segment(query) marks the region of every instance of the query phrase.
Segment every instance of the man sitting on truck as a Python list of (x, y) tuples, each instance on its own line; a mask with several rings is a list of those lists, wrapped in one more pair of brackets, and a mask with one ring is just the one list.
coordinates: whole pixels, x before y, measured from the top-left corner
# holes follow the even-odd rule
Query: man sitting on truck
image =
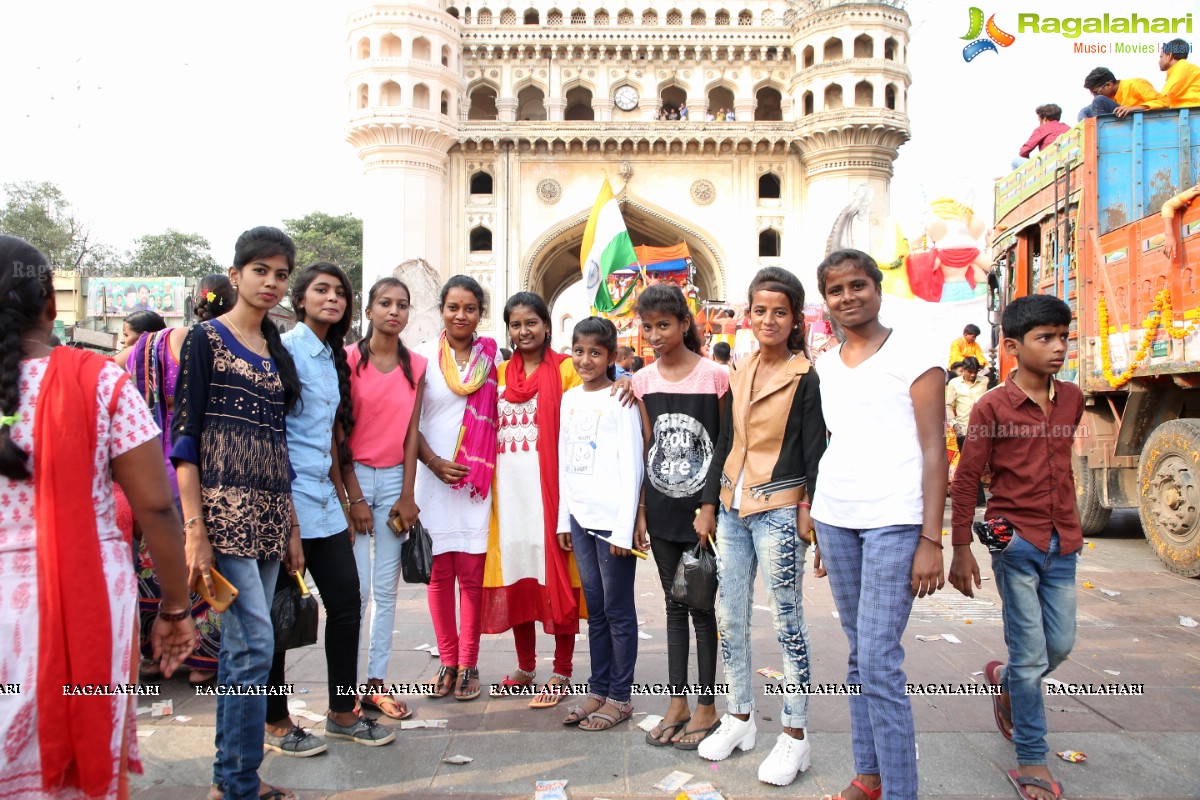
[(1191, 46), (1182, 37), (1165, 43), (1159, 55), (1159, 68), (1167, 74), (1161, 94), (1166, 97), (1171, 108), (1195, 107), (1200, 105), (1200, 68), (1187, 60)]
[(1149, 81), (1139, 78), (1117, 80), (1109, 68), (1097, 67), (1086, 76), (1084, 86), (1093, 96), (1093, 102), (1079, 111), (1078, 120), (1090, 118), (1105, 114), (1114, 114), (1118, 117), (1123, 117), (1133, 112), (1168, 107), (1168, 100), (1153, 88)]
[(1030, 158), (1034, 150), (1043, 151), (1061, 135), (1071, 129), (1060, 121), (1062, 110), (1060, 106), (1051, 103), (1042, 105), (1035, 110), (1039, 123), (1027, 141), (1019, 150), (1019, 157), (1012, 162), (1014, 170)]

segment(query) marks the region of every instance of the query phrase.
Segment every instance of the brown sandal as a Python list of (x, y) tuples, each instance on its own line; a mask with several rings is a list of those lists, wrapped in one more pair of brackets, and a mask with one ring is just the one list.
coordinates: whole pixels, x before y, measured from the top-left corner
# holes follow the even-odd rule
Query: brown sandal
[(563, 721), (563, 725), (577, 725), (593, 713), (603, 707), (605, 698), (590, 693), (585, 697), (584, 704), (590, 701), (595, 701), (597, 704), (595, 709), (589, 710), (583, 705), (575, 706), (569, 709), (568, 715)]
[(458, 671), (457, 667), (442, 665), (439, 670), (436, 677), (436, 688), (432, 691), (427, 693), (427, 697), (434, 699), (439, 699), (448, 696), (453, 690), (457, 679)]

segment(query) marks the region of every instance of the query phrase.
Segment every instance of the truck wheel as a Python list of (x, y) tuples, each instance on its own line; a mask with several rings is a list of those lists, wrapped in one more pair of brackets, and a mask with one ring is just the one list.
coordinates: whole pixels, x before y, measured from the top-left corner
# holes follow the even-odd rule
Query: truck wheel
[(1111, 509), (1101, 506), (1100, 471), (1089, 469), (1087, 459), (1081, 456), (1072, 454), (1072, 469), (1076, 492), (1076, 502), (1082, 530), (1085, 535), (1092, 535), (1100, 533), (1105, 529), (1111, 516)]
[(1140, 490), (1139, 513), (1144, 535), (1161, 560), (1173, 572), (1189, 578), (1200, 575), (1200, 419), (1179, 419), (1166, 422), (1153, 431), (1142, 451), (1139, 463), (1139, 482)]

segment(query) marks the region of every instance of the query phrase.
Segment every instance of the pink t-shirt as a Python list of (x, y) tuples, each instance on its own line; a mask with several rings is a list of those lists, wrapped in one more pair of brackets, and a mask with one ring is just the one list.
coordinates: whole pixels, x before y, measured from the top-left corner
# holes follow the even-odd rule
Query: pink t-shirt
[[(414, 408), (416, 389), (410, 385), (400, 364), (389, 373), (380, 372), (368, 361), (360, 372), (357, 368), (361, 358), (358, 346), (354, 345), (347, 349), (347, 358), (351, 374), (351, 395), (355, 425), (350, 437), (350, 445), (355, 461), (376, 468), (392, 467), (403, 463), (406, 435)], [(409, 350), (414, 383), (418, 384), (424, 376), (427, 364), (426, 358)]]

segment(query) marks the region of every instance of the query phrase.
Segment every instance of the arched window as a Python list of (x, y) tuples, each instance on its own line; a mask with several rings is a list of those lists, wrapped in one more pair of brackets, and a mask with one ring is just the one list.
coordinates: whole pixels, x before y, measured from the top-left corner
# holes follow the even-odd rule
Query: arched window
[(561, 11), (557, 9), (551, 9), (547, 15), (547, 24), (550, 26), (560, 26), (563, 22), (563, 15)]
[(738, 26), (748, 26), (752, 25), (753, 21), (752, 13), (748, 10), (741, 10), (738, 15)]
[(357, 56), (359, 60), (365, 60), (370, 58), (371, 44), (369, 38), (364, 37), (358, 41), (358, 54)]
[(782, 121), (782, 94), (776, 89), (770, 86), (761, 88), (756, 94), (757, 105), (754, 114), (755, 121)]
[(458, 9), (453, 6), (447, 7), (447, 13), (454, 18), (458, 19), (460, 16)]
[(469, 238), (469, 247), (471, 253), (488, 253), (492, 251), (492, 232), (486, 227), (481, 225), (474, 228), (470, 231)]
[(855, 89), (855, 107), (870, 107), (874, 105), (874, 90), (871, 83), (865, 80), (856, 84)]
[(629, 9), (622, 9), (618, 14), (617, 21), (619, 26), (630, 26), (634, 24), (634, 13)]
[(663, 88), (660, 93), (660, 104), (663, 109), (674, 109), (677, 111), (681, 108), (686, 105), (686, 94), (685, 90), (678, 86), (672, 85)]
[(803, 95), (802, 102), (803, 100), (803, 114), (806, 116), (814, 114), (814, 94), (810, 91), (806, 91)]
[(836, 61), (843, 59), (843, 48), (841, 40), (836, 38), (831, 38), (824, 44), (823, 61)]
[(896, 110), (896, 87), (892, 84), (887, 84), (885, 87), (885, 107), (891, 110)]
[(499, 117), (496, 103), (497, 95), (496, 90), (489, 85), (483, 84), (476, 87), (471, 93), (469, 98), (470, 106), (468, 116), (468, 120), (495, 120)]
[(758, 196), (760, 200), (765, 199), (780, 199), (781, 195), (781, 181), (778, 175), (771, 172), (767, 172), (761, 176), (758, 181)]
[(692, 12), (690, 19), (690, 24), (693, 26), (702, 26), (706, 25), (706, 13), (702, 10), (696, 10)]
[(862, 34), (855, 38), (854, 43), (854, 57), (860, 59), (866, 59), (873, 58), (874, 54), (874, 45), (873, 40), (868, 34)]
[(401, 103), (401, 87), (395, 81), (388, 81), (382, 84), (380, 94), (381, 104), (384, 106), (399, 106)]
[(517, 119), (521, 121), (543, 121), (547, 119), (547, 114), (545, 106), (543, 91), (535, 85), (526, 87), (520, 91), (517, 97), (518, 104)]
[(777, 258), (781, 256), (781, 235), (776, 229), (764, 229), (759, 235), (758, 254), (760, 258)]
[(446, 67), (450, 67), (450, 50), (449, 46), (444, 45), (441, 49), (441, 62), (442, 66)]
[(825, 88), (823, 110), (828, 111), (843, 109), (843, 92), (842, 87), (838, 84), (832, 84)]
[(730, 15), (727, 10), (721, 9), (716, 12), (715, 17), (715, 25), (720, 26), (726, 26), (730, 25)]
[(760, 21), (763, 26), (770, 26), (775, 24), (774, 15), (774, 11), (768, 8), (769, 9), (764, 10), (760, 18)]
[(677, 9), (672, 9), (667, 12), (666, 19), (666, 24), (669, 26), (678, 26), (682, 25), (683, 17), (681, 12)]
[(778, 57), (778, 51), (776, 47), (766, 47), (765, 59), (769, 61), (775, 61)]
[(645, 26), (658, 26), (658, 14), (653, 10), (646, 10), (642, 16), (642, 24)]
[(493, 14), (489, 9), (485, 8), (479, 11), (477, 17), (477, 24), (481, 26), (489, 26), (493, 24)]
[(472, 195), (489, 195), (493, 194), (493, 179), (492, 175), (485, 171), (481, 170), (473, 174), (470, 179), (469, 186), (469, 193)]
[(594, 121), (595, 117), (594, 110), (592, 106), (593, 94), (587, 88), (580, 86), (568, 91), (565, 96), (566, 104), (564, 119), (570, 121)]
[(525, 25), (531, 25), (536, 26), (540, 24), (540, 17), (539, 13), (536, 9), (531, 7), (524, 12), (523, 21)]
[(887, 60), (897, 60), (897, 41), (893, 38), (888, 37), (884, 43), (884, 58)]
[(390, 33), (384, 35), (380, 41), (380, 56), (384, 58), (399, 58), (402, 54), (402, 43), (399, 37)]
[(417, 109), (429, 110), (430, 106), (430, 90), (424, 83), (417, 83), (413, 89), (413, 106)]
[(571, 25), (585, 25), (587, 22), (587, 14), (582, 8), (576, 8), (571, 13), (570, 21)]
[(450, 93), (447, 91), (441, 91), (439, 109), (441, 114), (448, 116), (450, 115)]
[(807, 68), (814, 66), (815, 62), (815, 49), (810, 45), (804, 48), (802, 52), (802, 67)]
[(516, 25), (516, 12), (510, 8), (506, 8), (501, 11), (500, 16), (500, 24), (507, 26)]
[(359, 84), (357, 91), (357, 107), (360, 109), (366, 109), (369, 105), (369, 90), (367, 84)]
[(603, 9), (599, 9), (594, 16), (594, 24), (597, 26), (610, 26), (610, 13)]
[(425, 61), (431, 61), (431, 45), (429, 41), (423, 37), (418, 37), (413, 41), (412, 54), (413, 59)]
[(708, 111), (715, 116), (719, 114), (723, 109), (726, 112), (733, 109), (734, 103), (734, 98), (733, 93), (729, 88), (722, 86), (717, 86), (710, 91), (708, 95)]

